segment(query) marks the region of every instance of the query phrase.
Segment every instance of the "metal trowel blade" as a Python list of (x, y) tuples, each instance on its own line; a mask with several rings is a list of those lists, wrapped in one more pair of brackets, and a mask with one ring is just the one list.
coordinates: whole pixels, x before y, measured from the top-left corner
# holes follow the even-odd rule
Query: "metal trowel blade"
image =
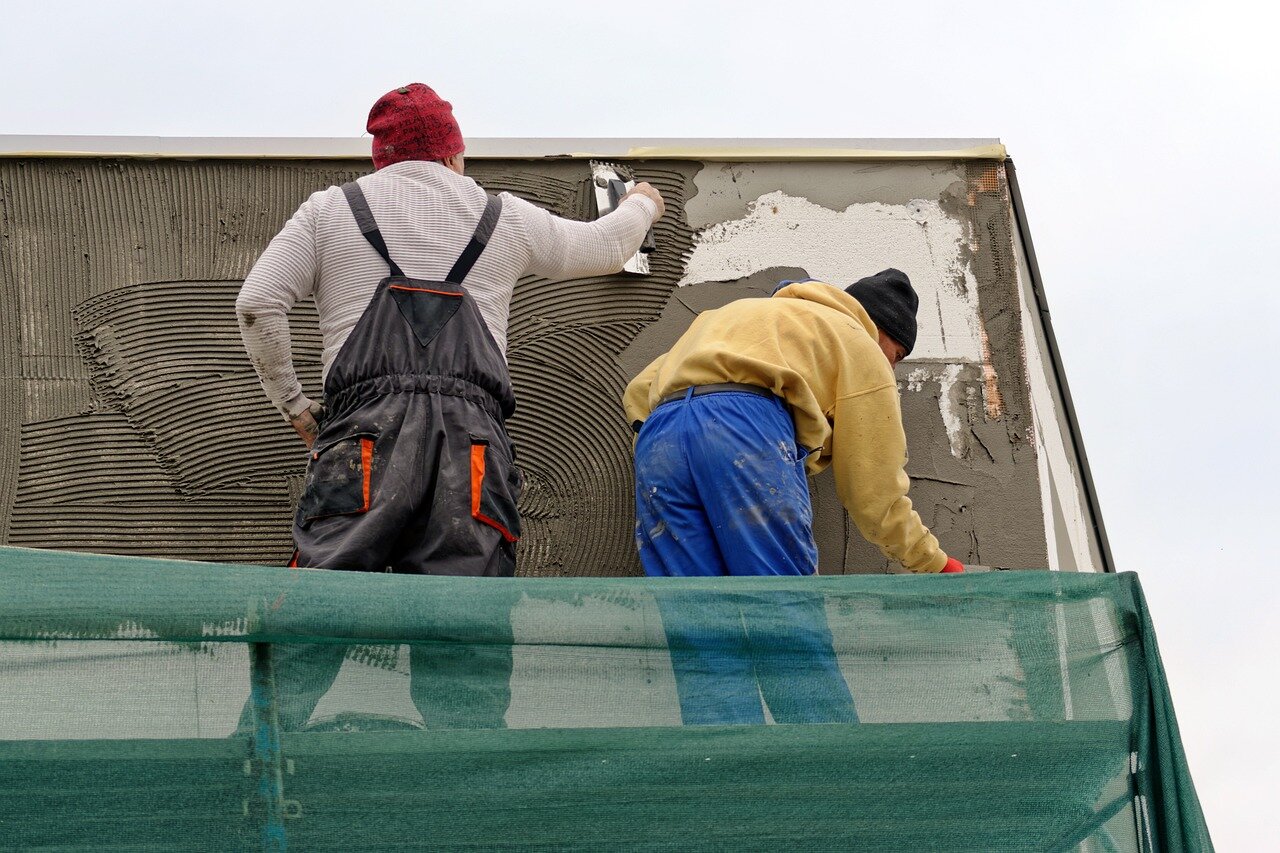
[[(616, 209), (622, 197), (635, 186), (635, 181), (630, 171), (616, 164), (598, 161), (590, 161), (594, 193), (599, 216), (604, 216)], [(651, 229), (640, 250), (625, 262), (623, 271), (641, 275), (648, 275), (650, 271), (648, 254), (654, 246)]]

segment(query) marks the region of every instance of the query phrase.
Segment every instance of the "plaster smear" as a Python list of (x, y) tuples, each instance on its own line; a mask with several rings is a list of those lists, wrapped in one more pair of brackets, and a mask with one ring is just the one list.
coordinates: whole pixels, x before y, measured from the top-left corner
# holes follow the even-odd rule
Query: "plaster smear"
[(976, 278), (963, 259), (964, 223), (946, 213), (937, 202), (918, 198), (904, 205), (856, 202), (839, 212), (778, 190), (758, 197), (744, 218), (714, 225), (697, 234), (680, 285), (738, 279), (775, 265), (804, 267), (812, 277), (842, 286), (890, 266), (906, 272), (920, 297), (918, 339), (910, 360), (982, 361)]
[(958, 364), (946, 364), (939, 373), (925, 368), (913, 368), (907, 379), (907, 389), (912, 392), (921, 392), (926, 382), (932, 380), (939, 381), (939, 409), (947, 434), (953, 456), (960, 459), (966, 452), (962, 431), (965, 425), (957, 408), (955, 397), (956, 386), (963, 368)]
[(953, 186), (963, 185), (966, 178), (963, 165), (953, 161), (870, 162), (824, 161), (800, 163), (791, 162), (707, 163), (695, 178), (698, 193), (689, 200), (685, 210), (690, 226), (699, 229), (747, 215), (751, 201), (767, 193), (778, 191), (805, 198), (834, 211), (853, 203), (874, 202), (891, 205), (904, 205), (918, 198), (939, 198)]

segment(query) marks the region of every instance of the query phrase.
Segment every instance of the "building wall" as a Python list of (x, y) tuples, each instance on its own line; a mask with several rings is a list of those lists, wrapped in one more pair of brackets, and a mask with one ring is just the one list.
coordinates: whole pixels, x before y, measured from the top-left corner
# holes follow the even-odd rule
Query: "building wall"
[[(618, 401), (627, 380), (679, 335), (697, 313), (745, 296), (766, 296), (780, 278), (816, 277), (842, 284), (891, 265), (907, 271), (921, 296), (921, 335), (915, 354), (898, 368), (916, 506), (948, 552), (966, 562), (1009, 567), (1092, 567), (1090, 558), (1064, 559), (1079, 543), (1053, 532), (1059, 515), (1046, 455), (1063, 453), (1063, 436), (1037, 431), (1034, 407), (1052, 409), (1056, 400), (1038, 361), (1027, 369), (1028, 327), (1038, 315), (1028, 306), (1002, 165), (995, 160), (724, 163), (650, 159), (629, 164), (668, 199), (648, 277), (621, 275), (560, 282), (522, 279), (513, 301), (509, 357), (519, 405), (511, 426), (526, 479), (519, 571), (532, 575), (639, 573), (632, 540), (631, 437)], [(263, 396), (239, 341), (233, 308), (237, 288), (262, 248), (307, 194), (369, 171), (368, 161), (137, 160), (28, 158), (0, 160), (0, 287), (7, 309), (0, 316), (0, 539), (8, 544), (211, 560), (278, 563), (288, 559), (290, 517), (306, 460), (300, 445)], [(491, 191), (507, 190), (571, 218), (593, 216), (586, 160), (469, 160), (467, 172)], [(814, 481), (815, 520), (823, 572), (883, 572), (890, 566), (847, 522), (827, 474)], [(311, 304), (294, 312), (294, 355), (308, 392), (318, 395), (320, 341)]]

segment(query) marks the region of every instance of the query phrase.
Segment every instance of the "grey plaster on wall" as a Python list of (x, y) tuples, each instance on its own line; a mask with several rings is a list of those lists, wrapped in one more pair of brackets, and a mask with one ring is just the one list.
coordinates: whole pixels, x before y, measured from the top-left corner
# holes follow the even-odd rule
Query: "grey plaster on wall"
[[(1044, 567), (1046, 540), (1035, 514), (1039, 512), (1039, 485), (1033, 465), (1022, 465), (1002, 423), (987, 421), (983, 403), (983, 375), (979, 365), (968, 365), (953, 384), (940, 381), (945, 366), (920, 366), (907, 363), (897, 367), (910, 460), (906, 469), (912, 480), (911, 497), (925, 524), (937, 535), (944, 550), (965, 562), (1013, 567)], [(643, 330), (619, 359), (632, 374), (667, 349), (687, 330), (697, 315), (738, 299), (768, 296), (779, 280), (806, 278), (804, 270), (797, 268), (772, 268), (738, 281), (687, 285), (674, 294), (658, 320)], [(811, 479), (815, 538), (819, 548), (819, 567), (823, 573), (858, 573), (900, 570), (864, 539), (849, 520), (836, 493), (831, 470)], [(957, 458), (940, 413), (939, 395), (950, 393), (963, 423), (963, 452)], [(907, 376), (924, 372), (925, 378), (908, 383)]]
[(835, 210), (842, 210), (852, 203), (906, 204), (913, 199), (937, 199), (952, 186), (965, 180), (964, 164), (955, 161), (854, 163), (820, 161), (804, 163), (707, 163), (694, 179), (698, 193), (687, 205), (686, 214), (692, 227), (696, 229), (743, 217), (747, 213), (749, 204), (765, 194), (779, 190)]
[[(1048, 559), (1039, 480), (1031, 443), (1023, 331), (1020, 325), (1011, 220), (999, 165), (991, 163), (940, 162), (936, 163), (707, 164), (695, 179), (699, 192), (685, 207), (691, 223), (707, 227), (744, 218), (758, 197), (777, 190), (839, 212), (857, 204), (906, 205), (919, 199), (938, 203), (946, 214), (963, 224), (964, 240), (955, 249), (954, 279), (963, 287), (962, 268), (971, 271), (977, 288), (977, 321), (983, 341), (982, 363), (964, 360), (910, 361), (898, 367), (914, 505), (947, 552), (967, 562), (1013, 567), (1044, 567)], [(621, 359), (633, 373), (672, 344), (699, 312), (741, 297), (766, 295), (778, 279), (806, 277), (800, 268), (770, 268), (736, 281), (686, 284), (672, 299), (659, 319), (639, 334)], [(829, 471), (811, 483), (821, 568), (829, 572), (898, 570), (854, 530), (836, 496)], [(945, 424), (944, 409), (955, 419)]]
[(810, 276), (804, 269), (796, 267), (774, 267), (739, 280), (726, 282), (709, 282), (683, 287), (673, 292), (659, 317), (637, 334), (628, 347), (618, 357), (618, 362), (628, 376), (635, 376), (654, 359), (668, 350), (701, 312), (719, 307), (737, 299), (769, 297), (780, 280), (804, 280)]
[[(240, 282), (269, 239), (310, 192), (369, 171), (367, 161), (316, 162), (44, 160), (0, 160), (0, 294), (11, 309), (0, 313), (0, 501), (0, 540), (14, 544), (248, 562), (283, 562), (289, 554), (290, 503), (296, 500), (305, 454), (262, 394), (236, 336), (233, 303)], [(648, 277), (605, 276), (561, 282), (526, 277), (515, 287), (508, 351), (519, 407), (510, 425), (528, 485), (520, 506), (526, 527), (518, 564), (523, 575), (613, 575), (639, 572), (632, 540), (631, 436), (618, 401), (628, 380), (679, 336), (697, 314), (737, 298), (767, 296), (778, 279), (808, 277), (803, 265), (767, 269), (745, 278), (677, 287), (699, 227), (741, 216), (752, 198), (778, 188), (839, 210), (859, 201), (898, 204), (914, 198), (945, 200), (970, 226), (970, 251), (995, 379), (973, 364), (948, 386), (933, 372), (911, 384), (900, 370), (916, 505), (948, 550), (962, 559), (1007, 565), (1043, 566), (1045, 542), (1023, 375), (1007, 221), (987, 173), (950, 162), (703, 165), (685, 160), (630, 163), (668, 199)], [(507, 190), (573, 219), (593, 215), (587, 165), (583, 160), (469, 162), (469, 173), (490, 191)], [(814, 483), (815, 520), (824, 571), (885, 571), (888, 563), (850, 527), (826, 474)], [(295, 312), (295, 354), (306, 383), (316, 384), (319, 344), (312, 306), (304, 304)], [(959, 457), (938, 411), (942, 393), (962, 419)], [(987, 392), (994, 387), (1000, 403), (993, 412)]]

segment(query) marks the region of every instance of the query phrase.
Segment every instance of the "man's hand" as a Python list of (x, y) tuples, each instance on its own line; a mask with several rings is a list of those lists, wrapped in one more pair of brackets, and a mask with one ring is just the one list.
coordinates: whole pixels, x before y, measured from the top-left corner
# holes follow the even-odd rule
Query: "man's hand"
[(317, 419), (323, 409), (319, 403), (311, 401), (308, 408), (290, 418), (290, 424), (302, 439), (308, 449), (312, 447), (319, 432), (319, 427)]
[(665, 212), (665, 204), (659, 191), (647, 182), (640, 182), (625, 194), (619, 204), (627, 198), (633, 195), (641, 195), (652, 200), (655, 204), (657, 209), (657, 213), (653, 221), (655, 222), (663, 216)]

